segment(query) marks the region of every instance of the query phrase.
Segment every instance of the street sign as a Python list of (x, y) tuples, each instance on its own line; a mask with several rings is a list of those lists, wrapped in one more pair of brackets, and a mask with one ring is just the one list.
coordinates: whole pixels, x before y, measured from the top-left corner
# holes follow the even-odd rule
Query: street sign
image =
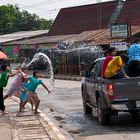
[(111, 38), (127, 38), (129, 34), (128, 31), (128, 25), (126, 24), (120, 24), (116, 25), (112, 25), (110, 26), (110, 30)]
[(126, 51), (128, 49), (127, 44), (126, 42), (112, 42), (114, 43), (110, 43), (110, 47), (115, 47), (116, 49), (116, 51)]

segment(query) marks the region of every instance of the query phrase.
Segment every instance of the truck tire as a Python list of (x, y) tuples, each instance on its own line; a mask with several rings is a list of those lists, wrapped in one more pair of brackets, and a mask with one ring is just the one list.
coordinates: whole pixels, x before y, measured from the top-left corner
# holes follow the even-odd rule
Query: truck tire
[(82, 95), (83, 105), (84, 113), (87, 114), (92, 114), (92, 108), (87, 105), (87, 102), (85, 98), (84, 97), (83, 93), (84, 91), (82, 89)]
[(98, 103), (97, 101), (98, 105), (97, 108), (98, 120), (101, 125), (107, 125), (110, 121), (110, 116), (107, 110), (106, 110), (102, 108), (101, 100), (102, 99), (98, 98)]
[(83, 105), (84, 113), (87, 114), (92, 114), (92, 108), (88, 106), (84, 100), (83, 101)]

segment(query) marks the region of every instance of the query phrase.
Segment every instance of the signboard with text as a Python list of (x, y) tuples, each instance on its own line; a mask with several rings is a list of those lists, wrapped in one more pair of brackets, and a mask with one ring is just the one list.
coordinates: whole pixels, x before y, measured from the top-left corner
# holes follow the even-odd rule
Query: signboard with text
[(116, 25), (112, 25), (110, 26), (110, 30), (111, 38), (127, 38), (129, 35), (128, 29), (128, 25), (126, 24), (120, 24)]
[(114, 43), (110, 43), (110, 47), (115, 47), (116, 49), (116, 51), (126, 51), (128, 49), (127, 44), (126, 42), (112, 42)]

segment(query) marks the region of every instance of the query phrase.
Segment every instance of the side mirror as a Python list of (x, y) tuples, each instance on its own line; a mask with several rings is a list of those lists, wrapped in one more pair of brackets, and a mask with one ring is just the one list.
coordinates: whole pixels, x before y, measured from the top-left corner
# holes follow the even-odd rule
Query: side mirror
[(88, 73), (87, 68), (84, 62), (81, 62), (80, 67), (81, 65), (80, 74), (82, 77), (88, 77), (89, 75), (89, 71)]
[(89, 77), (89, 72), (87, 71), (81, 71), (80, 74), (80, 76), (85, 77)]

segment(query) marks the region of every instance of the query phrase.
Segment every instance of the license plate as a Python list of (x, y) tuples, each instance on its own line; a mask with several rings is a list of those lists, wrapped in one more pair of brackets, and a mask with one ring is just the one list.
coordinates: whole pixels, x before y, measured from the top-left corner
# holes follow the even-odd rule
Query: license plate
[(140, 107), (140, 101), (136, 101), (136, 106), (139, 107)]

